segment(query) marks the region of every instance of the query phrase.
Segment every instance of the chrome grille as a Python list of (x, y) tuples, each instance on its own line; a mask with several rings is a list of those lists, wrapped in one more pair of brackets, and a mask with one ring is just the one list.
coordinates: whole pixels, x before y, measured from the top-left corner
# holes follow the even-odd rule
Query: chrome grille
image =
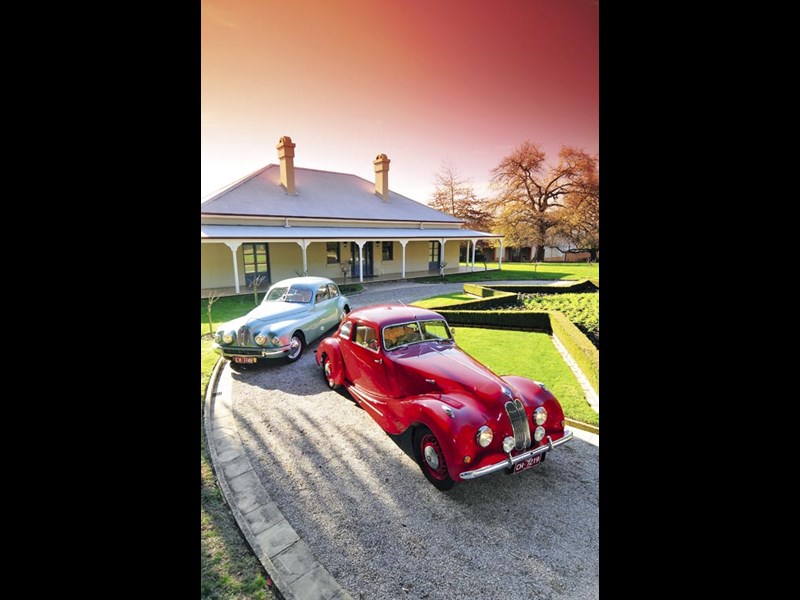
[(513, 401), (505, 402), (505, 409), (509, 417), (514, 435), (515, 441), (515, 448), (518, 450), (523, 450), (527, 448), (531, 445), (531, 439), (530, 428), (524, 407), (518, 398)]
[(245, 324), (238, 329), (237, 334), (237, 344), (240, 346), (246, 346), (250, 345), (250, 333), (249, 329)]

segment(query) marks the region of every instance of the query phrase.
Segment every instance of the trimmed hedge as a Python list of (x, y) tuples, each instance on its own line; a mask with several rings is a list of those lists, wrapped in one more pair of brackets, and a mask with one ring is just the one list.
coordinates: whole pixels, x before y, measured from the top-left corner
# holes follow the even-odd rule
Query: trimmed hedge
[[(510, 293), (539, 294), (587, 293), (599, 291), (599, 280), (592, 281), (587, 279), (568, 286), (540, 285), (534, 285), (530, 284), (524, 285), (502, 285), (492, 286), (492, 289)], [(465, 292), (468, 291), (465, 284)], [(598, 282), (596, 285), (594, 281)]]
[(599, 351), (583, 333), (562, 313), (554, 310), (550, 315), (550, 324), (553, 334), (557, 336), (569, 353), (580, 367), (595, 390), (599, 395)]
[(522, 311), (498, 311), (453, 310), (441, 309), (436, 311), (444, 317), (450, 324), (455, 325), (469, 326), (544, 332), (550, 334), (552, 333), (550, 313), (546, 312)]

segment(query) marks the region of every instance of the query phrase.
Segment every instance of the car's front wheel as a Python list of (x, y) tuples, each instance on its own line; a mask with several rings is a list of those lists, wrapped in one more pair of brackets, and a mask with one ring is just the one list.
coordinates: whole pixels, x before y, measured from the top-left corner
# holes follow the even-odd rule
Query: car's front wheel
[(332, 361), (328, 355), (324, 355), (322, 361), (323, 373), (327, 384), (330, 389), (334, 390), (338, 388), (339, 386), (336, 381), (335, 375), (333, 371)]
[(290, 349), (286, 356), (289, 362), (294, 362), (298, 360), (302, 354), (305, 346), (305, 341), (302, 332), (295, 332), (292, 336), (290, 342)]
[(448, 473), (445, 456), (440, 444), (435, 435), (426, 426), (420, 426), (414, 432), (414, 449), (417, 460), (424, 475), (436, 488), (442, 491), (446, 491), (454, 487), (455, 483)]

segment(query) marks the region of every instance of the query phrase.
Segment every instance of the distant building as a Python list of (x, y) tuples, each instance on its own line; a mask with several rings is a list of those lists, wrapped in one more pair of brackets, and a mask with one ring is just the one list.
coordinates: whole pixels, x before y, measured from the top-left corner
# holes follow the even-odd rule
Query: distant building
[(223, 189), (201, 203), (201, 289), (234, 288), (237, 293), (258, 275), (266, 276), (265, 284), (301, 274), (324, 276), (340, 281), (346, 277), (361, 281), (372, 276), (394, 274), (403, 279), (411, 272), (439, 274), (442, 262), (453, 268), (459, 265), (459, 241), (470, 242), (469, 263), (474, 270), (474, 243), (481, 239), (499, 240), (502, 253), (502, 235), (461, 229), (462, 221), (390, 190), (388, 178), (390, 161), (384, 153), (374, 159), (375, 181), (371, 182), (355, 175), (294, 167), (295, 145), (289, 136), (283, 136), (277, 145), (279, 165), (270, 164)]

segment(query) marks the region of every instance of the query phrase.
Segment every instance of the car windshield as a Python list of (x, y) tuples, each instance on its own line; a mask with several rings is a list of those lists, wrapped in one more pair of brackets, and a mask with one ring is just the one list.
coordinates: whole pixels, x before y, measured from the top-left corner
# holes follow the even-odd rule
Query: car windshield
[(283, 286), (275, 286), (270, 289), (262, 302), (282, 302), (305, 303), (310, 303), (313, 295), (311, 289), (293, 286), (289, 287)]
[(389, 350), (431, 340), (438, 341), (449, 341), (453, 339), (447, 324), (444, 320), (438, 319), (437, 320), (415, 321), (386, 327), (383, 329), (384, 347)]

